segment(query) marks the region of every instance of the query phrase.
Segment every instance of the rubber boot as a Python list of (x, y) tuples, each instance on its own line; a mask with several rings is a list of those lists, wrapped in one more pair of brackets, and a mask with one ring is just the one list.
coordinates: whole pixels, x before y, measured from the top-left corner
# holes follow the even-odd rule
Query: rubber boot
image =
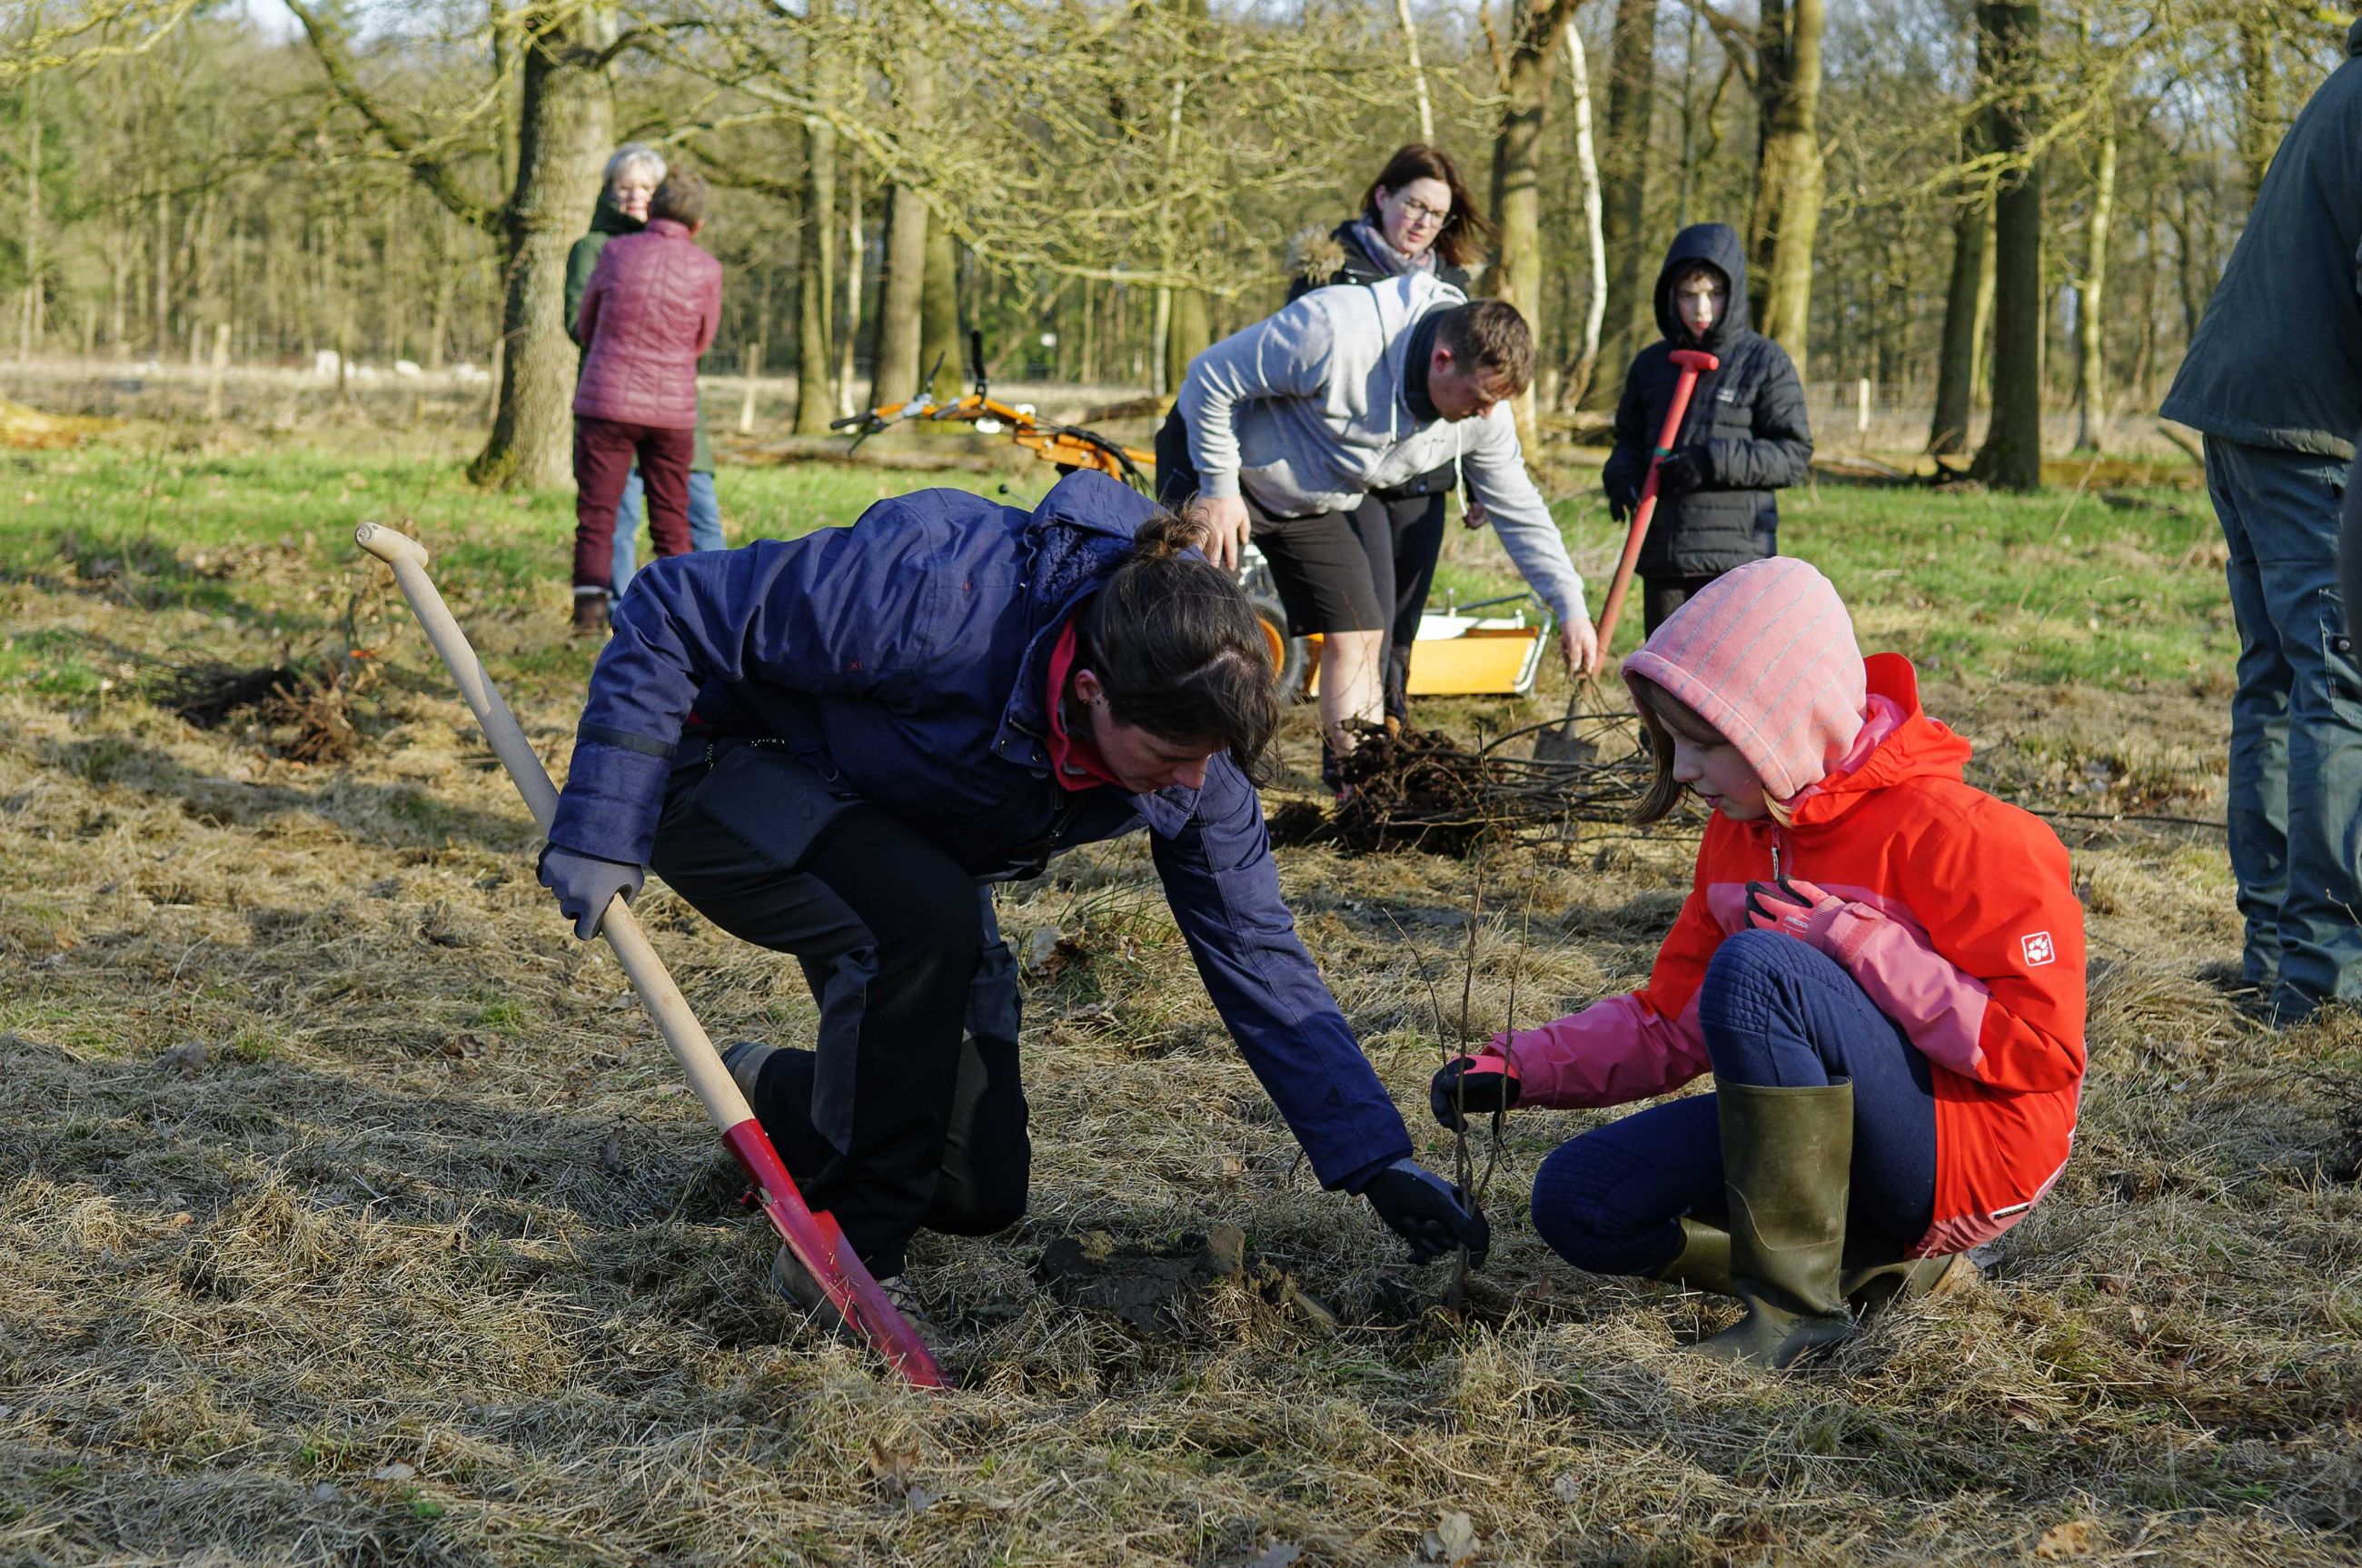
[(1913, 1259), (1885, 1264), (1845, 1269), (1841, 1276), (1840, 1289), (1860, 1322), (1865, 1323), (1892, 1306), (1930, 1296), (1950, 1294), (1973, 1283), (1979, 1273), (1966, 1255), (1956, 1253)]
[(1654, 1279), (1687, 1289), (1728, 1296), (1734, 1294), (1730, 1275), (1730, 1240), (1728, 1231), (1685, 1216), (1679, 1220), (1683, 1238), (1682, 1249), (1673, 1259), (1650, 1275)]
[(1717, 1108), (1728, 1205), (1731, 1290), (1748, 1308), (1743, 1320), (1694, 1347), (1708, 1356), (1780, 1370), (1849, 1337), (1855, 1328), (1840, 1286), (1853, 1136), (1853, 1090), (1849, 1081), (1824, 1087), (1778, 1088), (1717, 1083)]

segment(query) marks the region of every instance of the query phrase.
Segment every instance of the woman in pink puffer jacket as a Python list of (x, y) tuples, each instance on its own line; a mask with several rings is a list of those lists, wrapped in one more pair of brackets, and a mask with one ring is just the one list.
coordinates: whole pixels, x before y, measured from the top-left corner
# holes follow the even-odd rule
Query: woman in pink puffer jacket
[(583, 297), (575, 333), (586, 350), (574, 400), (578, 523), (573, 568), (575, 632), (590, 635), (605, 631), (615, 511), (635, 459), (646, 487), (650, 522), (659, 557), (686, 553), (690, 547), (687, 512), (697, 412), (697, 366), (718, 327), (722, 282), (721, 264), (694, 242), (708, 204), (706, 182), (692, 171), (676, 171), (655, 192), (645, 229), (607, 242)]

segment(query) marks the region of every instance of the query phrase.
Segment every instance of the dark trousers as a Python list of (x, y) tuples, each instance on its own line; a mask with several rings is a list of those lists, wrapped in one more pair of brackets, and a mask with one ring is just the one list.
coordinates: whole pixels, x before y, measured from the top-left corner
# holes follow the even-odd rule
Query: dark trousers
[(578, 491), (578, 523), (572, 570), (573, 586), (609, 589), (613, 577), (613, 541), (618, 506), (635, 464), (645, 485), (651, 530), (659, 557), (685, 554), (691, 548), (688, 517), (690, 466), (694, 456), (694, 428), (672, 429), (575, 415), (574, 468)]
[[(1925, 1234), (1932, 1220), (1936, 1164), (1935, 1104), (1927, 1062), (1842, 967), (1803, 942), (1780, 933), (1748, 931), (1726, 938), (1708, 966), (1698, 1016), (1716, 1080), (1752, 1086), (1811, 1087), (1852, 1081), (1855, 1124), (1846, 1259), (1855, 1264), (1897, 1261)], [(1592, 1273), (1647, 1275), (1664, 1268), (1682, 1250), (1683, 1215), (1719, 1226), (1728, 1223), (1716, 1096), (1700, 1095), (1663, 1103), (1575, 1138), (1550, 1154), (1537, 1175), (1530, 1210), (1537, 1231), (1562, 1258)]]
[(821, 1013), (816, 1049), (774, 1054), (749, 1099), (812, 1208), (832, 1211), (866, 1265), (880, 1278), (903, 1272), (908, 1239), (917, 1229), (984, 1235), (1014, 1223), (1025, 1211), (1031, 1153), (1018, 1059), (1019, 997), (1015, 965), (999, 933), (989, 897), (937, 845), (877, 805), (832, 792), (827, 781), (776, 746), (746, 741), (692, 742), (674, 772), (655, 847), (654, 868), (690, 904), (735, 937), (798, 957)]
[(1716, 580), (1716, 574), (1691, 577), (1647, 576), (1642, 579), (1642, 599), (1645, 634), (1653, 634), (1661, 624), (1699, 591)]
[(1378, 604), (1391, 613), (1383, 673), (1385, 712), (1407, 723), (1407, 683), (1418, 624), (1431, 588), (1447, 525), (1448, 491), (1429, 493), (1366, 496), (1352, 520), (1372, 574)]

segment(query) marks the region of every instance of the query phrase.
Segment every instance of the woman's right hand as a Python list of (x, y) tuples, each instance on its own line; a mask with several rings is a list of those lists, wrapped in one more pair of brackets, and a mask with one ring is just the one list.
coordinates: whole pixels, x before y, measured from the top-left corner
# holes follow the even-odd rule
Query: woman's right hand
[(1251, 530), (1251, 518), (1244, 500), (1234, 497), (1201, 498), (1198, 504), (1198, 514), (1208, 533), (1204, 549), (1208, 559), (1227, 573), (1238, 570)]

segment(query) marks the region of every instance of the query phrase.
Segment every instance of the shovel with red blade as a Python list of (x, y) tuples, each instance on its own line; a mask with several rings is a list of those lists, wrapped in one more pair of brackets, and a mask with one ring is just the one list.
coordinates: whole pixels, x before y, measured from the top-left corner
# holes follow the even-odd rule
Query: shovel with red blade
[[(851, 1249), (833, 1215), (811, 1210), (713, 1045), (621, 897), (611, 901), (599, 928), (668, 1044), (709, 1118), (754, 1182), (756, 1200), (789, 1250), (823, 1288), (831, 1303), (907, 1381), (921, 1387), (943, 1387), (942, 1375), (927, 1348)], [(386, 563), (539, 826), (546, 832), (554, 817), (558, 792), (425, 569), (428, 553), (405, 535), (365, 522), (355, 532), (359, 547)]]

